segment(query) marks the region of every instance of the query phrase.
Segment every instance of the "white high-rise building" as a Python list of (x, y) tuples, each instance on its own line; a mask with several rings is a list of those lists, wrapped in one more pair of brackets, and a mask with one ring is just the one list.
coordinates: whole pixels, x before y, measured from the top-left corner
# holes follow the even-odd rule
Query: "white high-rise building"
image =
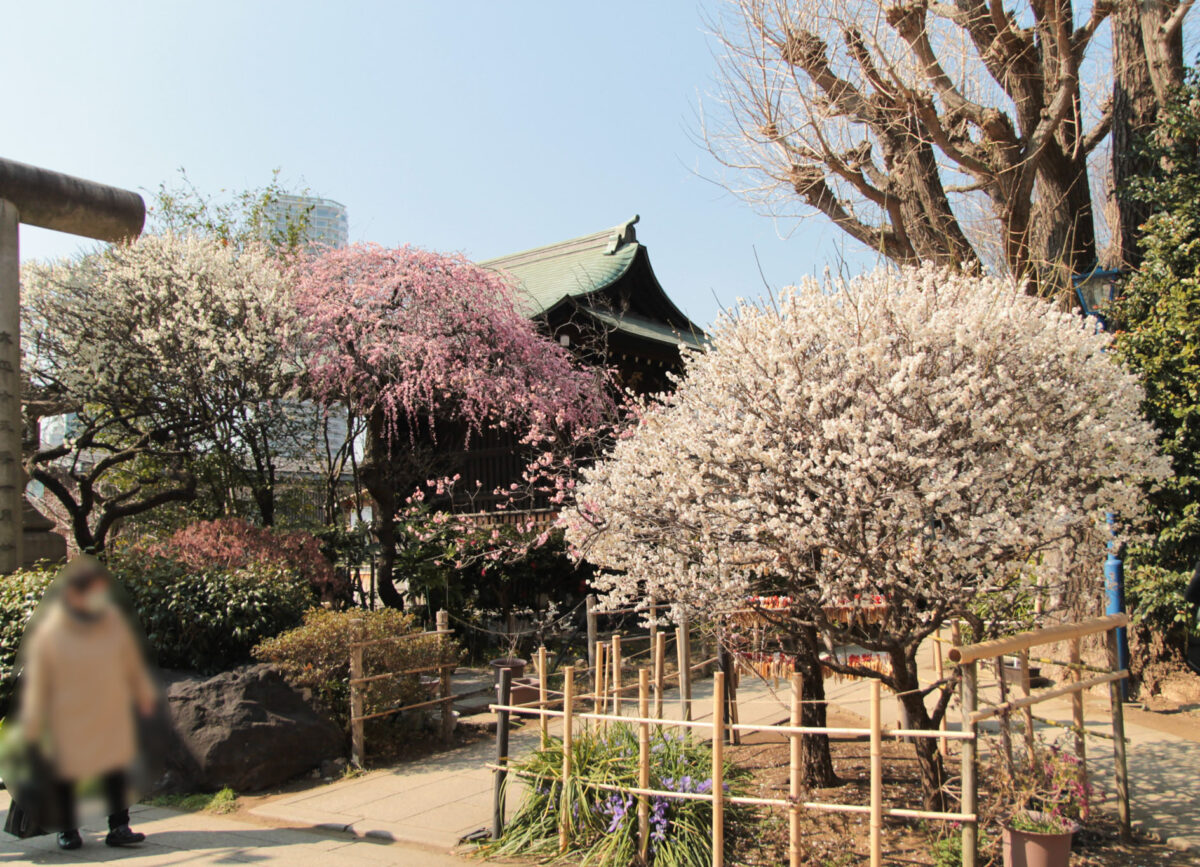
[(305, 241), (309, 244), (318, 244), (338, 248), (346, 246), (349, 240), (347, 209), (342, 204), (326, 198), (289, 195), (282, 195), (268, 206), (277, 231), (285, 230), (289, 222), (307, 218)]

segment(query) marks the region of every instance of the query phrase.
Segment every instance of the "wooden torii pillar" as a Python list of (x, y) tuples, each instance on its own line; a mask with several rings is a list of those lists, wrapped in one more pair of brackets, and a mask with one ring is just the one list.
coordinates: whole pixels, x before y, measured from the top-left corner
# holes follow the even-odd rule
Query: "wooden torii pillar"
[(22, 541), (25, 481), (22, 466), (22, 424), (20, 390), (20, 347), (19, 224), (23, 223), (103, 241), (119, 241), (138, 237), (144, 225), (146, 206), (140, 194), (10, 160), (0, 158), (0, 574), (14, 571), (22, 565)]

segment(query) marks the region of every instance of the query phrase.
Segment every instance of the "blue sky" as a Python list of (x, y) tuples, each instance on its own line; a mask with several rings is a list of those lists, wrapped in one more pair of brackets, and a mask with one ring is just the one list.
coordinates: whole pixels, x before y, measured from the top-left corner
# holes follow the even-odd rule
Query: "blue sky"
[[(695, 320), (708, 324), (722, 304), (763, 291), (755, 251), (772, 286), (784, 285), (847, 256), (857, 264), (874, 260), (825, 223), (775, 224), (712, 183), (718, 169), (696, 141), (698, 106), (713, 89), (714, 60), (700, 5), (690, 0), (643, 2), (329, 2), (65, 2), (7, 3), (0, 74), (9, 85), (0, 126), (0, 155), (140, 191), (152, 191), (183, 167), (197, 186), (210, 192), (263, 185), (277, 166), (285, 183), (343, 202), (349, 209), (351, 238), (390, 245), (408, 243), (483, 259), (603, 229), (640, 213), (638, 232), (667, 291)], [(27, 226), (22, 233), (23, 259), (69, 254), (88, 242)]]

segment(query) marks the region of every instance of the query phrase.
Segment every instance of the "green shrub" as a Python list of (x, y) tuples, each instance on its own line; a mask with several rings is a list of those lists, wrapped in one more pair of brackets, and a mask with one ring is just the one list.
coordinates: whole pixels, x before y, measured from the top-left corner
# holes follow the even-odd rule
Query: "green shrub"
[(55, 575), (58, 567), (47, 565), (40, 566), (0, 576), (0, 716), (7, 715), (16, 683), (16, 657), (26, 625)]
[(114, 574), (124, 587), (160, 667), (213, 673), (250, 661), (252, 648), (260, 641), (297, 625), (316, 598), (307, 579), (282, 565), (258, 563), (242, 567), (190, 567), (174, 559), (131, 551), (109, 563)]
[[(385, 639), (422, 631), (412, 615), (391, 609), (372, 611), (334, 611), (315, 608), (305, 613), (303, 625), (261, 642), (253, 651), (255, 658), (277, 665), (292, 685), (311, 690), (333, 716), (346, 727), (349, 723), (349, 667), (350, 645), (355, 636), (354, 621), (361, 618), (366, 641)], [(364, 676), (431, 667), (446, 662), (457, 663), (460, 653), (457, 643), (433, 635), (399, 641), (381, 641), (363, 649)], [(384, 678), (364, 685), (364, 713), (369, 714), (429, 699), (429, 691), (421, 686), (419, 673), (395, 678)], [(436, 670), (426, 675), (437, 676)]]
[(949, 836), (936, 840), (931, 847), (934, 867), (957, 867), (961, 866), (962, 840), (962, 833), (955, 833)]
[[(572, 776), (568, 793), (571, 806), (569, 854), (587, 864), (623, 866), (637, 862), (637, 797), (597, 788), (594, 783), (625, 787), (637, 787), (639, 746), (637, 728), (618, 723), (602, 733), (593, 731), (576, 734), (572, 742)], [(483, 848), (485, 855), (557, 857), (562, 797), (562, 741), (552, 738), (548, 745), (512, 766), (518, 773), (509, 776), (508, 782), (525, 786), (523, 801), (499, 840)], [(703, 867), (712, 863), (712, 804), (706, 800), (651, 797), (649, 864)], [(712, 791), (712, 754), (710, 744), (664, 729), (651, 731), (650, 789), (703, 794)], [(745, 806), (726, 804), (726, 846), (729, 850), (740, 828), (745, 829), (752, 814)], [(727, 795), (744, 795), (746, 771), (726, 762), (724, 773)]]
[[(127, 552), (111, 557), (109, 565), (145, 633), (151, 654), (159, 666), (211, 673), (251, 661), (254, 646), (266, 638), (298, 625), (316, 597), (308, 579), (280, 564), (255, 564), (238, 568), (218, 566), (194, 568), (170, 558), (137, 552)], [(16, 657), (27, 623), (60, 567), (49, 564), (0, 576), (0, 714), (8, 713), (15, 687)]]
[(1122, 296), (1109, 312), (1118, 357), (1140, 377), (1145, 392), (1142, 411), (1159, 431), (1162, 452), (1171, 459), (1174, 476), (1146, 489), (1150, 535), (1132, 547), (1126, 560), (1128, 600), (1140, 639), (1168, 655), (1184, 653), (1189, 633), (1199, 634), (1189, 620), (1182, 592), (1200, 556), (1200, 392), (1195, 385), (1200, 378), (1200, 158), (1200, 116), (1195, 109), (1200, 98), (1200, 69), (1188, 70), (1184, 84), (1164, 106), (1144, 147), (1148, 174), (1131, 180), (1129, 193), (1149, 205), (1152, 215), (1142, 228), (1143, 263), (1122, 287)]

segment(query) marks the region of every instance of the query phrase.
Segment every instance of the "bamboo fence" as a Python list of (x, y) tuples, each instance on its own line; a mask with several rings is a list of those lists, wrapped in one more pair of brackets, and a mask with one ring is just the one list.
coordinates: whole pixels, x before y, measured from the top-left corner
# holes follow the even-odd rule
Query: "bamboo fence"
[[(510, 713), (563, 720), (563, 802), (558, 809), (564, 819), (572, 814), (568, 783), (576, 772), (570, 765), (571, 746), (577, 723), (601, 726), (619, 722), (639, 727), (638, 784), (636, 788), (584, 782), (593, 788), (615, 791), (638, 798), (638, 843), (641, 851), (649, 844), (649, 804), (651, 798), (705, 800), (712, 804), (713, 867), (723, 867), (725, 839), (724, 812), (727, 805), (738, 804), (788, 809), (790, 864), (800, 865), (802, 852), (799, 815), (804, 810), (869, 814), (871, 863), (875, 867), (882, 864), (883, 817), (898, 817), (973, 824), (977, 817), (971, 812), (941, 812), (885, 806), (881, 787), (883, 780), (882, 744), (884, 738), (929, 737), (973, 742), (975, 735), (952, 731), (888, 729), (881, 724), (881, 684), (877, 681), (870, 682), (871, 708), (869, 728), (808, 727), (799, 725), (801, 709), (801, 675), (791, 677), (791, 724), (757, 724), (733, 722), (728, 715), (724, 672), (715, 672), (711, 721), (677, 720), (650, 714), (651, 667), (640, 667), (638, 674), (638, 716), (599, 712), (577, 712), (576, 702), (589, 696), (574, 696), (575, 668), (564, 668), (564, 693), (561, 709), (500, 703), (490, 707), (505, 724)], [(819, 734), (867, 737), (871, 745), (870, 805), (802, 800), (800, 737)], [(790, 743), (789, 796), (785, 798), (728, 796), (723, 788), (724, 745), (731, 734), (739, 732), (771, 732), (784, 736)], [(712, 738), (711, 793), (685, 793), (650, 788), (650, 727), (681, 728), (708, 733)], [(569, 827), (565, 820), (560, 828), (560, 851), (570, 846)], [(499, 775), (516, 774), (506, 760), (490, 766)], [(502, 820), (495, 820), (493, 830), (495, 837), (502, 833)], [(500, 816), (504, 805), (498, 804), (496, 815)]]
[[(552, 693), (546, 687), (545, 649), (538, 650), (539, 697), (536, 703), (492, 705), (496, 713), (536, 715), (545, 744), (550, 718), (563, 719), (564, 780), (571, 778), (569, 749), (577, 722), (604, 727), (616, 722), (639, 726), (639, 745), (653, 726), (710, 731), (713, 743), (713, 791), (708, 795), (649, 789), (649, 758), (639, 749), (639, 784), (636, 789), (590, 784), (639, 798), (639, 845), (645, 845), (647, 831), (641, 819), (652, 797), (707, 800), (713, 803), (713, 856), (716, 867), (723, 863), (724, 809), (728, 803), (785, 808), (789, 813), (789, 863), (801, 864), (800, 813), (805, 809), (865, 814), (870, 820), (870, 854), (872, 867), (882, 864), (882, 830), (885, 816), (963, 824), (963, 867), (975, 867), (977, 860), (978, 820), (977, 735), (980, 722), (998, 718), (1004, 748), (1011, 752), (1011, 715), (1020, 712), (1025, 743), (1032, 744), (1034, 722), (1063, 726), (1073, 731), (1081, 781), (1087, 785), (1086, 735), (1112, 739), (1116, 769), (1119, 817), (1124, 838), (1130, 833), (1125, 743), (1119, 683), (1129, 673), (1116, 669), (1115, 630), (1127, 624), (1127, 615), (1113, 615), (1011, 635), (979, 644), (961, 646), (958, 623), (951, 624), (950, 639), (934, 634), (934, 670), (938, 681), (945, 679), (947, 659), (961, 668), (962, 730), (948, 731), (944, 718), (938, 730), (911, 730), (883, 727), (880, 714), (881, 684), (870, 680), (870, 720), (868, 728), (801, 727), (800, 675), (793, 675), (790, 724), (741, 724), (737, 719), (737, 699), (728, 682), (737, 672), (725, 654), (692, 665), (686, 622), (675, 629), (677, 672), (665, 674), (668, 634), (658, 630), (651, 639), (649, 667), (639, 667), (636, 685), (622, 681), (623, 645), (620, 634), (594, 644), (588, 668), (565, 668), (563, 691)], [(885, 738), (936, 738), (944, 755), (953, 740), (962, 743), (962, 798), (959, 812), (942, 812), (886, 806), (882, 799), (882, 743)], [(870, 805), (802, 800), (802, 757), (800, 737), (818, 734), (867, 737), (870, 742)], [(741, 732), (775, 732), (790, 741), (788, 798), (753, 798), (725, 796), (719, 784), (724, 745)], [(720, 661), (722, 669), (714, 674), (713, 721), (692, 721), (691, 673)], [(1091, 687), (1109, 685), (1112, 720), (1112, 734), (1084, 728), (1083, 693)], [(1070, 682), (1034, 693), (1031, 689), (1029, 664), (1031, 660), (1066, 666)], [(1078, 651), (1082, 637), (1107, 631), (1110, 668), (1083, 665)], [(995, 663), (1001, 700), (980, 710), (977, 665)], [(1033, 715), (1036, 704), (1070, 695), (1072, 723), (1068, 725)], [(663, 692), (668, 682), (679, 683), (681, 720), (663, 718)], [(1014, 654), (1018, 661), (1020, 697), (1008, 697), (1002, 658)], [(1030, 656), (1030, 648), (1069, 641), (1069, 661)], [(621, 698), (636, 688), (638, 699), (638, 716), (622, 715)], [(575, 693), (575, 675), (591, 675), (593, 693)], [(560, 848), (569, 847), (569, 830), (565, 823), (560, 832)], [(509, 772), (507, 758), (491, 767), (499, 774)], [(591, 713), (576, 710), (579, 701), (591, 702)], [(502, 829), (502, 814), (493, 827), (497, 837)]]

